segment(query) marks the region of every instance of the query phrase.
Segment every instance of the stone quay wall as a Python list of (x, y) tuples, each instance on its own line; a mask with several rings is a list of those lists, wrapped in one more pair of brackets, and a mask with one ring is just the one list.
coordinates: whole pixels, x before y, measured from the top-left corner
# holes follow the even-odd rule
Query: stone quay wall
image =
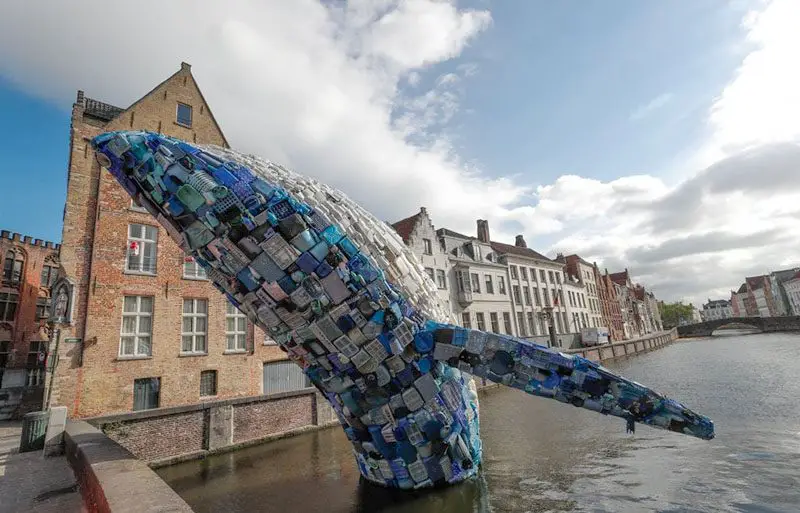
[[(183, 406), (154, 409), (85, 419), (92, 425), (137, 457), (152, 467), (160, 467), (191, 459), (199, 458), (338, 424), (338, 420), (326, 400), (313, 389), (268, 395), (212, 401)], [(576, 354), (595, 361), (601, 361), (638, 354), (663, 347), (678, 339), (677, 330), (655, 333), (642, 338), (593, 347), (566, 350), (562, 352)], [(482, 383), (478, 380), (478, 389), (492, 388), (493, 383)]]
[(616, 358), (629, 356), (661, 348), (672, 343), (678, 339), (678, 333), (676, 328), (671, 330), (659, 332), (650, 334), (644, 337), (597, 346), (563, 350), (562, 352), (581, 356), (593, 361), (598, 361), (600, 362)]
[(224, 452), (337, 424), (338, 419), (326, 400), (313, 389), (292, 392), (205, 402), (197, 404), (140, 411), (85, 419), (138, 458), (155, 468), (212, 454)]

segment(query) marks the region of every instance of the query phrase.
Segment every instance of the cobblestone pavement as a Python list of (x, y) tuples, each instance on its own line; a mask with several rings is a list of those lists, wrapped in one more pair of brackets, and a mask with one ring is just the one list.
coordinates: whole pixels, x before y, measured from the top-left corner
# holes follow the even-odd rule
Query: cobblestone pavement
[(74, 475), (64, 456), (59, 457), (43, 458), (41, 451), (18, 453), (21, 431), (21, 423), (2, 421), (0, 425), (0, 513), (85, 513)]

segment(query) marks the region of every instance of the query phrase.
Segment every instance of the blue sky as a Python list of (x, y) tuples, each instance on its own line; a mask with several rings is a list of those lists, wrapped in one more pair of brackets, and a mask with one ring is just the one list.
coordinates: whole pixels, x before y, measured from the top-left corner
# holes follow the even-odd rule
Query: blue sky
[(71, 105), (58, 106), (51, 102), (27, 95), (0, 78), (0, 110), (3, 114), (4, 122), (0, 124), (0, 154), (4, 155), (4, 162), (2, 167), (3, 199), (0, 203), (0, 228), (55, 242), (60, 242), (66, 186), (66, 176), (69, 147), (69, 133)]
[[(476, 161), (489, 176), (522, 175), (524, 180), (535, 184), (550, 183), (560, 175), (573, 173), (603, 180), (638, 173), (665, 175), (674, 170), (676, 157), (691, 148), (701, 135), (708, 105), (728, 79), (738, 62), (731, 48), (741, 33), (741, 11), (729, 9), (729, 2), (717, 1), (664, 3), (629, 1), (549, 1), (491, 2), (492, 26), (471, 43), (461, 56), (424, 74), (430, 83), (441, 73), (465, 63), (477, 63), (479, 72), (467, 79), (460, 110), (445, 129), (464, 160)], [(12, 122), (3, 124), (0, 150), (6, 155), (7, 183), (12, 198), (0, 205), (3, 228), (53, 240), (59, 240), (68, 147), (69, 101), (50, 101), (27, 94), (0, 79), (0, 108)], [(31, 212), (28, 193), (32, 183), (39, 183), (37, 197), (48, 198), (36, 212)], [(654, 101), (661, 105), (632, 120), (633, 114)]]
[[(800, 3), (796, 0), (678, 0), (667, 2), (631, 0), (402, 0), (334, 2), (303, 0), (225, 4), (208, 0), (139, 0), (139, 10), (157, 9), (163, 18), (181, 20), (168, 31), (122, 31), (113, 38), (97, 38), (97, 28), (110, 18), (126, 20), (128, 6), (99, 0), (75, 0), (79, 4), (17, 2), (0, 20), (0, 108), (4, 117), (0, 147), (4, 157), (0, 227), (55, 241), (60, 237), (66, 174), (70, 109), (78, 88), (91, 97), (125, 107), (188, 61), (231, 145), (274, 160), (343, 190), (383, 220), (394, 221), (427, 207), (436, 226), (475, 234), (475, 219), (488, 219), (494, 239), (511, 243), (519, 232), (541, 253), (576, 252), (613, 270), (626, 267), (665, 299), (724, 297), (743, 277), (799, 263), (800, 241), (774, 235), (793, 232), (800, 217), (800, 194), (794, 187), (796, 144), (800, 144), (800, 74), (796, 73), (796, 50), (800, 45)], [(775, 179), (768, 201), (755, 201), (752, 190), (764, 190), (768, 173)], [(757, 153), (741, 159), (742, 150)]]
[[(742, 35), (740, 10), (730, 9), (730, 3), (721, 0), (694, 2), (591, 1), (570, 0), (564, 1), (496, 2), (492, 4), (493, 26), (463, 53), (462, 60), (479, 63), (480, 72), (469, 80), (462, 112), (472, 109), (474, 113), (456, 117), (461, 154), (482, 161), (490, 172), (505, 175), (521, 173), (540, 183), (548, 183), (564, 173), (574, 173), (606, 180), (630, 174), (664, 174), (681, 164), (674, 159), (700, 141), (708, 108), (734, 71), (742, 58), (731, 50)], [(630, 119), (635, 112), (660, 97), (669, 101), (640, 119)]]

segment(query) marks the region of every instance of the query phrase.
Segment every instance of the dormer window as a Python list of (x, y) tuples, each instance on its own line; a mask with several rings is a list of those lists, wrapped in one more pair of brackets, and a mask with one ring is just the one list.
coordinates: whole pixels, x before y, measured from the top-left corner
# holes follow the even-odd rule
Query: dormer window
[(432, 255), (432, 243), (430, 239), (423, 239), (423, 246), (424, 246), (423, 250), (424, 254), (428, 255)]

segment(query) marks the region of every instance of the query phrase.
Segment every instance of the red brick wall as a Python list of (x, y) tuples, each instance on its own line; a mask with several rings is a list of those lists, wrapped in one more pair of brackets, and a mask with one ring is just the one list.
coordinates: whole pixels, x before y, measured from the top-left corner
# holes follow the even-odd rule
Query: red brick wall
[(234, 409), (234, 443), (260, 438), (277, 433), (313, 424), (313, 395), (306, 395), (274, 401), (236, 405)]
[(8, 341), (10, 354), (7, 368), (25, 368), (29, 349), (29, 342), (38, 341), (47, 341), (48, 337), (43, 328), (43, 322), (36, 321), (36, 304), (39, 297), (50, 298), (50, 290), (41, 283), (41, 272), (45, 263), (58, 269), (58, 245), (3, 230), (0, 234), (0, 279), (2, 279), (2, 272), (5, 259), (10, 250), (20, 251), (24, 258), (21, 280), (18, 287), (5, 286), (0, 280), (0, 292), (17, 293), (19, 298), (14, 318), (8, 322), (0, 320), (0, 341)]
[(336, 419), (334, 415), (325, 414), (323, 419), (316, 420), (314, 415), (315, 401), (315, 391), (284, 396), (263, 396), (230, 400), (209, 401), (201, 404), (178, 407), (171, 411), (162, 409), (128, 413), (89, 419), (90, 423), (101, 429), (104, 433), (143, 461), (160, 460), (199, 452), (208, 449), (209, 426), (213, 414), (223, 408), (233, 408), (231, 427), (233, 444), (257, 440), (280, 433), (285, 433), (315, 425), (325, 425)]
[(204, 410), (196, 411), (115, 424), (105, 426), (104, 431), (106, 435), (127, 449), (138, 458), (143, 460), (148, 461), (174, 456), (177, 449), (179, 454), (190, 453), (203, 450), (205, 443), (205, 419)]
[[(178, 72), (107, 124), (85, 117), (83, 103), (76, 103), (73, 112), (69, 175), (61, 256), (65, 272), (76, 281), (75, 324), (63, 330), (62, 338), (73, 337), (84, 339), (83, 351), (78, 346), (63, 347), (53, 390), (53, 405), (67, 405), (71, 417), (85, 417), (130, 411), (133, 405), (133, 383), (136, 378), (161, 377), (160, 407), (198, 403), (200, 399), (200, 373), (204, 370), (217, 370), (218, 399), (262, 394), (262, 363), (286, 358), (277, 346), (263, 346), (264, 334), (250, 326), (247, 353), (226, 355), (225, 322), (226, 299), (209, 282), (184, 279), (182, 273), (184, 254), (149, 214), (131, 210), (129, 197), (108, 172), (100, 170), (89, 145), (90, 138), (104, 131), (132, 129), (157, 131), (190, 141), (222, 145), (227, 144), (187, 66)], [(154, 300), (152, 335), (152, 356), (141, 359), (119, 359), (122, 299), (125, 294), (153, 296)], [(158, 227), (157, 276), (146, 276), (125, 273), (128, 226), (131, 222)], [(182, 302), (184, 298), (208, 299), (207, 356), (180, 356)], [(175, 123), (177, 101), (193, 107), (192, 129)]]

